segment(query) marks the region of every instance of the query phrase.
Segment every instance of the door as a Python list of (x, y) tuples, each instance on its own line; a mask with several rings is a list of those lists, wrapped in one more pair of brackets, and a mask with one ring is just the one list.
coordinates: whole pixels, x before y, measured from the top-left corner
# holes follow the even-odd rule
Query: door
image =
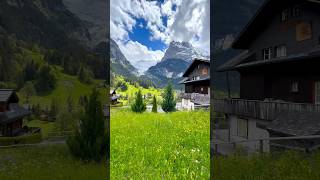
[(315, 104), (320, 104), (320, 81), (316, 81), (315, 84), (315, 94), (314, 92), (315, 96)]

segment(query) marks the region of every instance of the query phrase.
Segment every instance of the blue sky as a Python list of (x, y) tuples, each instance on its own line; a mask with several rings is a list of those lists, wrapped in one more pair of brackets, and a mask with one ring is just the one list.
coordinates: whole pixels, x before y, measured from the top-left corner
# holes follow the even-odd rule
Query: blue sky
[(111, 16), (110, 27), (111, 37), (116, 41), (126, 58), (133, 64), (138, 64), (135, 62), (146, 61), (150, 61), (156, 63), (161, 60), (170, 42), (175, 41), (183, 42), (181, 41), (190, 42), (193, 46), (204, 51), (209, 52), (210, 40), (210, 15), (209, 4), (210, 0), (159, 0), (155, 1), (141, 0), (111, 0)]

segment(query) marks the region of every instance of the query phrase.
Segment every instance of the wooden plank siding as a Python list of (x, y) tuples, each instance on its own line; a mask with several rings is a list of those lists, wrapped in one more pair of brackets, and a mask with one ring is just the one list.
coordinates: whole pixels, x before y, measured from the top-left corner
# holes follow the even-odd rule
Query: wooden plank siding
[(213, 105), (214, 111), (217, 112), (242, 116), (259, 119), (264, 120), (274, 120), (279, 113), (284, 111), (307, 112), (320, 112), (320, 105), (301, 103), (280, 102), (274, 101), (259, 101), (255, 100), (235, 99), (213, 99)]

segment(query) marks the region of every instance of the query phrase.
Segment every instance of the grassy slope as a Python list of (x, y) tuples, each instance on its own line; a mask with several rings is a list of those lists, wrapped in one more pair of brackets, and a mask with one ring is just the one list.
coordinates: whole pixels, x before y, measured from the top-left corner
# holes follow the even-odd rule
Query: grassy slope
[(169, 114), (160, 114), (149, 113), (137, 114), (133, 113), (127, 109), (112, 109), (111, 114), (111, 177), (114, 179), (123, 179), (127, 178), (138, 179), (209, 179), (209, 112), (177, 112)]
[[(62, 72), (62, 68), (58, 67), (56, 67), (56, 69), (58, 77), (58, 81), (57, 86), (53, 91), (45, 93), (41, 93), (36, 96), (31, 97), (31, 104), (38, 104), (38, 103), (43, 107), (50, 107), (51, 100), (55, 98), (56, 99), (63, 105), (65, 104), (67, 97), (71, 94), (73, 98), (75, 104), (77, 104), (80, 96), (87, 95), (91, 93), (92, 88), (96, 86), (104, 83), (104, 80), (94, 80), (94, 83), (89, 85), (87, 84), (82, 83), (78, 80), (77, 76), (72, 76), (65, 74)], [(105, 95), (108, 91), (104, 88), (100, 88), (101, 98), (102, 98), (102, 102), (105, 103), (107, 99)]]
[(90, 163), (86, 164), (80, 161), (73, 159), (65, 145), (50, 145), (43, 147), (27, 147), (11, 149), (0, 149), (0, 179), (5, 180), (22, 180), (20, 179), (29, 180), (41, 179), (46, 180), (63, 180), (67, 179), (74, 180), (102, 179), (106, 179), (106, 167), (103, 163), (99, 164), (95, 163)]
[(300, 154), (293, 152), (287, 152), (282, 154), (277, 154), (272, 156), (268, 154), (258, 156), (249, 157), (243, 156), (223, 157), (219, 157), (214, 160), (214, 179), (217, 180), (280, 180), (316, 180), (320, 179), (320, 154), (319, 152), (310, 156), (311, 155)]

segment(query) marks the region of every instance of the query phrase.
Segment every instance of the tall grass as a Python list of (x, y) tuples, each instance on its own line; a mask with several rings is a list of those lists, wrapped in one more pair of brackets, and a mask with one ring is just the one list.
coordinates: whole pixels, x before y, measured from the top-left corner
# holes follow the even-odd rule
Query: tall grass
[(16, 148), (4, 149), (0, 149), (0, 180), (5, 180), (67, 180), (65, 179), (72, 180), (106, 179), (107, 173), (105, 164), (89, 163), (85, 163), (78, 160), (72, 158), (70, 154), (66, 145), (50, 145), (46, 146)]
[(248, 157), (246, 156), (237, 155), (226, 157), (217, 157), (213, 160), (214, 174), (214, 179), (217, 180), (316, 180), (320, 179), (320, 154), (319, 152), (312, 154), (306, 154), (295, 152), (283, 152), (281, 153), (271, 154), (257, 155)]
[(209, 179), (209, 149), (209, 112), (200, 111), (196, 112), (176, 112), (168, 114), (154, 113), (150, 113), (136, 114), (127, 109), (112, 109), (111, 114), (111, 175), (112, 179), (200, 179)]

